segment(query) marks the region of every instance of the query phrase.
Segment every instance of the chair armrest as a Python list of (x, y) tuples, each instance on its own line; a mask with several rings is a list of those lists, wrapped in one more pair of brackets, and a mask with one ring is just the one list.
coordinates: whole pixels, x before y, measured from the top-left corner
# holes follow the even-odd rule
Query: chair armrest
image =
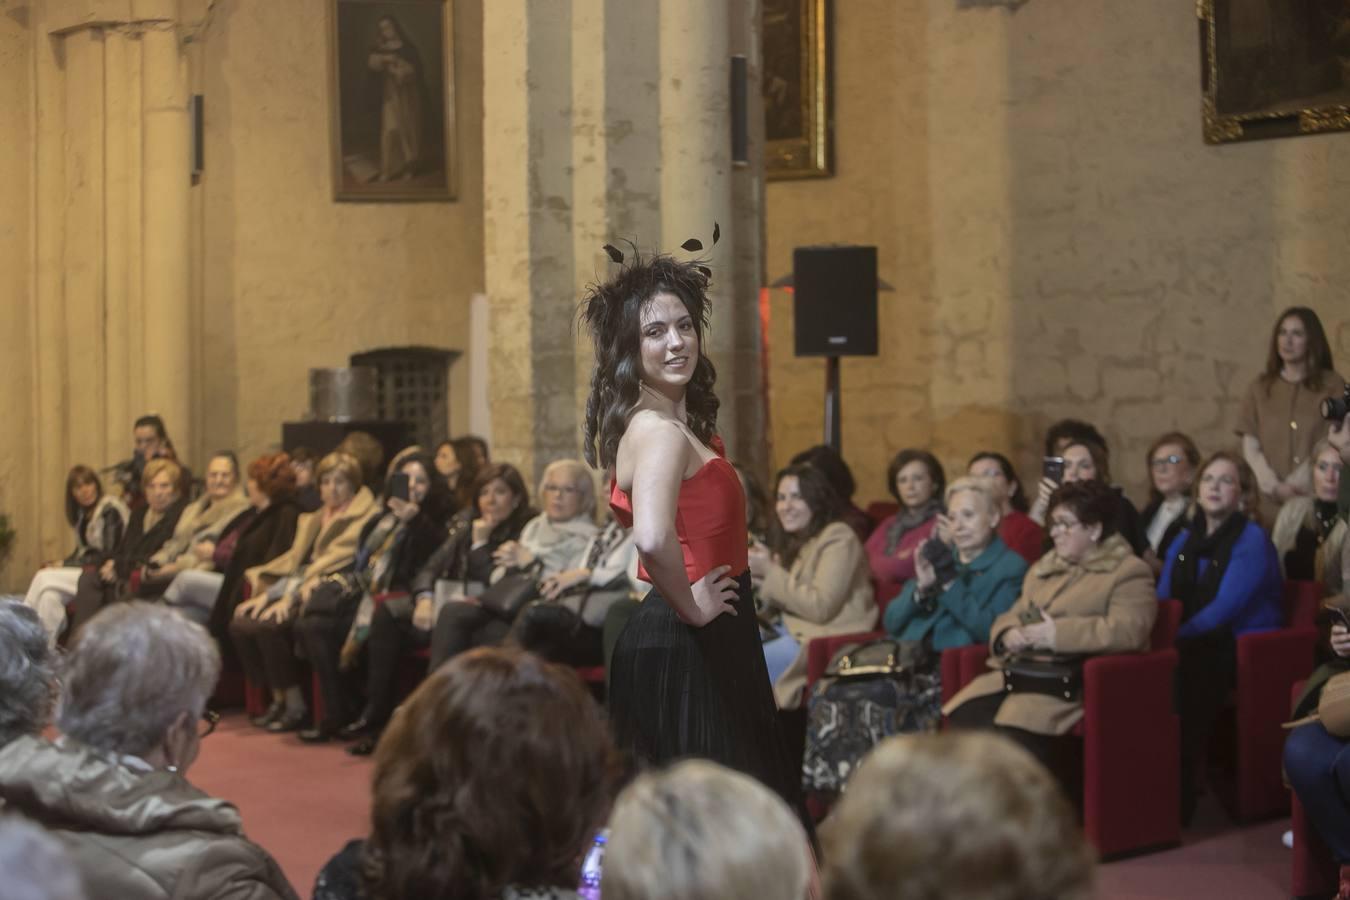
[(886, 637), (885, 631), (869, 632), (826, 636), (812, 639), (807, 646), (807, 681), (806, 690), (808, 697), (812, 686), (822, 677), (831, 658), (841, 647), (853, 643), (862, 643)]

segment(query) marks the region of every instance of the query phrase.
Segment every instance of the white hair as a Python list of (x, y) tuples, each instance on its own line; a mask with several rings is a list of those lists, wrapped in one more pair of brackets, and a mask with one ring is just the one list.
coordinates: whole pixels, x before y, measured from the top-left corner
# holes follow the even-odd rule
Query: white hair
[(588, 467), (579, 460), (566, 458), (553, 461), (546, 466), (541, 476), (536, 496), (542, 504), (544, 493), (544, 485), (548, 482), (550, 475), (556, 473), (569, 481), (579, 490), (579, 515), (593, 517), (596, 504), (595, 485)]
[(799, 821), (779, 797), (750, 777), (706, 761), (689, 760), (660, 773), (642, 775), (620, 794), (613, 812), (601, 888), (604, 900), (740, 900), (758, 897), (776, 900), (803, 900), (807, 895), (812, 869), (807, 838)]
[(221, 666), (218, 648), (203, 628), (165, 607), (137, 601), (113, 604), (92, 618), (82, 629), (69, 657), (58, 725), (66, 735), (89, 746), (121, 754), (142, 755), (158, 746), (177, 718), (185, 713), (196, 719), (201, 714), (215, 686)]

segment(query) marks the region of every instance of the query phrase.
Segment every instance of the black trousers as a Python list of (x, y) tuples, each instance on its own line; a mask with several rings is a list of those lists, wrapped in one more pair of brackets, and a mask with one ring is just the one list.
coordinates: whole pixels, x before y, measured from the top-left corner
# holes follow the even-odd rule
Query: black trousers
[(437, 618), (431, 639), (429, 671), (433, 671), (458, 654), (478, 646), (496, 645), (502, 642), (510, 630), (510, 622), (500, 618), (477, 604), (462, 602), (450, 602), (443, 607)]
[(404, 656), (417, 648), (427, 646), (431, 635), (412, 626), (411, 609), (407, 603), (387, 602), (378, 606), (373, 616), (367, 640), (367, 700), (364, 717), (372, 726), (381, 727), (390, 719), (395, 704), (399, 666)]
[(105, 606), (115, 601), (120, 586), (116, 583), (105, 584), (96, 571), (83, 571), (78, 580), (76, 594), (68, 609), (69, 620), (67, 634), (72, 640), (79, 628), (95, 615)]
[(334, 614), (303, 614), (296, 624), (295, 632), (305, 657), (309, 661), (318, 682), (323, 705), (324, 720), (320, 727), (339, 728), (355, 719), (358, 707), (357, 694), (359, 690), (357, 679), (340, 669), (341, 649), (350, 630), (361, 597), (355, 596)]
[(1082, 753), (1081, 740), (1071, 735), (1047, 735), (1018, 728), (994, 724), (994, 720), (1007, 694), (1001, 692), (965, 701), (948, 716), (949, 723), (955, 728), (991, 730), (1013, 741), (1033, 756), (1058, 782), (1075, 807), (1081, 807), (1082, 781)]
[(604, 660), (601, 629), (585, 625), (573, 612), (554, 603), (538, 601), (525, 606), (511, 627), (510, 641), (552, 662), (572, 666), (599, 666)]
[(301, 674), (299, 661), (294, 652), (294, 629), (291, 620), (280, 624), (251, 617), (234, 617), (229, 626), (229, 633), (245, 674), (249, 681), (257, 685), (264, 685), (272, 691), (283, 691), (300, 686)]
[(1195, 637), (1176, 641), (1178, 660), (1175, 678), (1175, 704), (1180, 720), (1181, 782), (1181, 798), (1183, 823), (1192, 817), (1204, 778), (1209, 745), (1216, 724), (1225, 707), (1236, 680), (1236, 646), (1231, 630), (1224, 628)]

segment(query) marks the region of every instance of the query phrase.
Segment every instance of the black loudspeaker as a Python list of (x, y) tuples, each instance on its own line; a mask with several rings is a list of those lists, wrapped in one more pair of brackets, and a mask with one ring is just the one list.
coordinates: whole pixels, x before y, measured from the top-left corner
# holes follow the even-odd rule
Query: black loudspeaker
[(794, 302), (795, 352), (797, 356), (857, 356), (878, 355), (877, 249), (873, 246), (823, 246), (819, 247), (799, 247), (794, 250)]

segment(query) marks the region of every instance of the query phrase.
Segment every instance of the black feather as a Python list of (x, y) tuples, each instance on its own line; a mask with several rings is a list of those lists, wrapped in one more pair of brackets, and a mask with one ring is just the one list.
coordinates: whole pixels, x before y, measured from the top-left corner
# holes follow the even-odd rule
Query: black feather
[(710, 268), (704, 265), (695, 265), (695, 268), (700, 272), (710, 281), (712, 278), (712, 272)]
[(702, 242), (695, 238), (690, 238), (681, 244), (681, 248), (689, 252), (694, 252), (701, 251), (703, 248)]
[(720, 238), (720, 225), (715, 221), (712, 238), (712, 242), (715, 246)]
[(624, 261), (624, 254), (615, 247), (609, 244), (605, 244), (602, 249), (604, 249), (614, 263), (622, 265)]

